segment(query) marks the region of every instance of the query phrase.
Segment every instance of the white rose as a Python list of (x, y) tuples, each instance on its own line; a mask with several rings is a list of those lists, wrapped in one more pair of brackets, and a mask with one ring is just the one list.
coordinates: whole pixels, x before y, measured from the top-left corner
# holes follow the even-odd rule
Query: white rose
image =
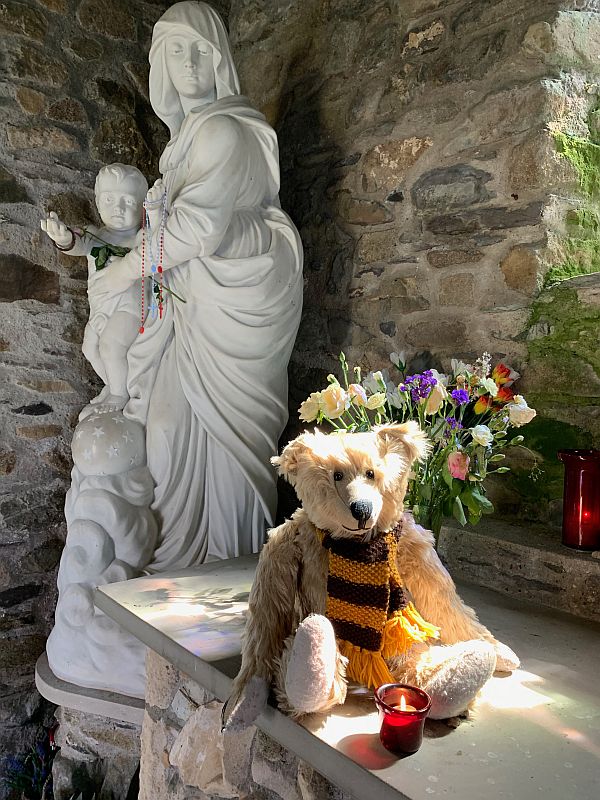
[(318, 416), (321, 405), (321, 393), (317, 392), (318, 393), (312, 393), (301, 405), (299, 409), (299, 415), (301, 420), (308, 423), (314, 421)]
[(425, 409), (425, 414), (427, 415), (436, 414), (448, 396), (446, 388), (439, 380), (433, 387), (427, 399)]
[(488, 426), (484, 425), (477, 425), (471, 429), (471, 434), (473, 441), (480, 445), (485, 446), (490, 445), (493, 441), (493, 435)]
[(536, 410), (529, 407), (524, 397), (516, 394), (512, 402), (506, 406), (506, 411), (508, 409), (510, 424), (516, 427), (520, 427), (532, 421), (536, 414)]
[(386, 392), (379, 392), (370, 396), (367, 401), (366, 406), (370, 410), (374, 410), (381, 407), (385, 405), (386, 399)]
[(340, 417), (346, 409), (349, 403), (349, 397), (345, 390), (338, 384), (330, 384), (321, 394), (321, 407), (325, 415), (330, 419), (334, 419)]
[(482, 380), (481, 379), (480, 384), (486, 391), (491, 397), (495, 397), (498, 392), (498, 386), (493, 378), (486, 378)]

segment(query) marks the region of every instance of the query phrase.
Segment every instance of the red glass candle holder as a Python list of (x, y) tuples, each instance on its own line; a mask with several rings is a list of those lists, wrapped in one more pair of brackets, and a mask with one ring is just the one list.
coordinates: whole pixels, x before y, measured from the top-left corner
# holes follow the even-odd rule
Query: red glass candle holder
[[(396, 755), (402, 756), (414, 753), (418, 750), (422, 743), (424, 724), (431, 706), (431, 700), (428, 694), (422, 690), (412, 686), (403, 684), (386, 684), (379, 687), (375, 693), (375, 702), (378, 708), (381, 726), (380, 731), (380, 740), (385, 748)], [(402, 710), (402, 697), (407, 710)]]
[(600, 450), (590, 449), (575, 449), (558, 451), (558, 457), (565, 465), (562, 541), (565, 546), (583, 550), (600, 550)]

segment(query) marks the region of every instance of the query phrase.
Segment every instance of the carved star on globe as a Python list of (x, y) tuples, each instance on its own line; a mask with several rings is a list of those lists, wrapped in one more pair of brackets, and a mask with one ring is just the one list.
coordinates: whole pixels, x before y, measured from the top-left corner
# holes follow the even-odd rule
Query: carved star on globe
[(130, 465), (133, 466), (137, 464), (137, 458), (134, 456), (132, 456), (129, 461)]
[(122, 435), (122, 439), (127, 443), (133, 442), (133, 438), (128, 430), (126, 430)]
[(90, 461), (92, 458), (92, 450), (88, 448), (84, 451), (83, 456), (86, 461)]
[(106, 452), (110, 459), (119, 455), (119, 449), (116, 445), (112, 444), (106, 451)]
[(75, 434), (75, 436), (74, 438), (78, 440), (79, 439), (80, 439), (83, 434), (83, 432), (82, 430), (78, 430)]
[(96, 438), (99, 438), (105, 435), (103, 428), (98, 426), (99, 427), (94, 427), (94, 430), (92, 436)]
[(115, 424), (125, 424), (125, 420), (123, 416), (116, 416), (111, 418), (114, 423), (115, 421)]

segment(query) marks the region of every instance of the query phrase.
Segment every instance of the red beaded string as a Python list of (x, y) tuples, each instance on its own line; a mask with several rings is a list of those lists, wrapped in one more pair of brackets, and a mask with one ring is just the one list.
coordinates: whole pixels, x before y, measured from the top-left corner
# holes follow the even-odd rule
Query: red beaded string
[(164, 236), (164, 212), (163, 215), (163, 220), (161, 226), (159, 262), (157, 267), (157, 271), (159, 274), (159, 281), (160, 285), (159, 292), (159, 318), (162, 319), (163, 315), (163, 268)]
[(144, 205), (142, 211), (142, 232), (141, 255), (141, 324), (139, 330), (140, 335), (144, 333), (144, 324), (145, 318), (144, 314), (145, 284), (145, 253), (146, 231), (146, 210)]

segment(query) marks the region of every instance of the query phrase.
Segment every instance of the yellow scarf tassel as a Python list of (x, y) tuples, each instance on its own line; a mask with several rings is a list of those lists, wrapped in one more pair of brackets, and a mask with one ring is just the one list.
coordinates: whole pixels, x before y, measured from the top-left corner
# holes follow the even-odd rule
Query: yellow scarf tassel
[(382, 652), (383, 658), (390, 658), (405, 653), (415, 642), (424, 642), (429, 638), (439, 638), (439, 628), (423, 619), (414, 606), (410, 601), (405, 608), (396, 612), (386, 621), (383, 632)]
[(346, 671), (347, 677), (356, 682), (374, 689), (381, 685), (396, 682), (380, 653), (363, 649), (345, 640), (338, 640), (338, 646), (341, 654), (348, 658), (348, 665)]

